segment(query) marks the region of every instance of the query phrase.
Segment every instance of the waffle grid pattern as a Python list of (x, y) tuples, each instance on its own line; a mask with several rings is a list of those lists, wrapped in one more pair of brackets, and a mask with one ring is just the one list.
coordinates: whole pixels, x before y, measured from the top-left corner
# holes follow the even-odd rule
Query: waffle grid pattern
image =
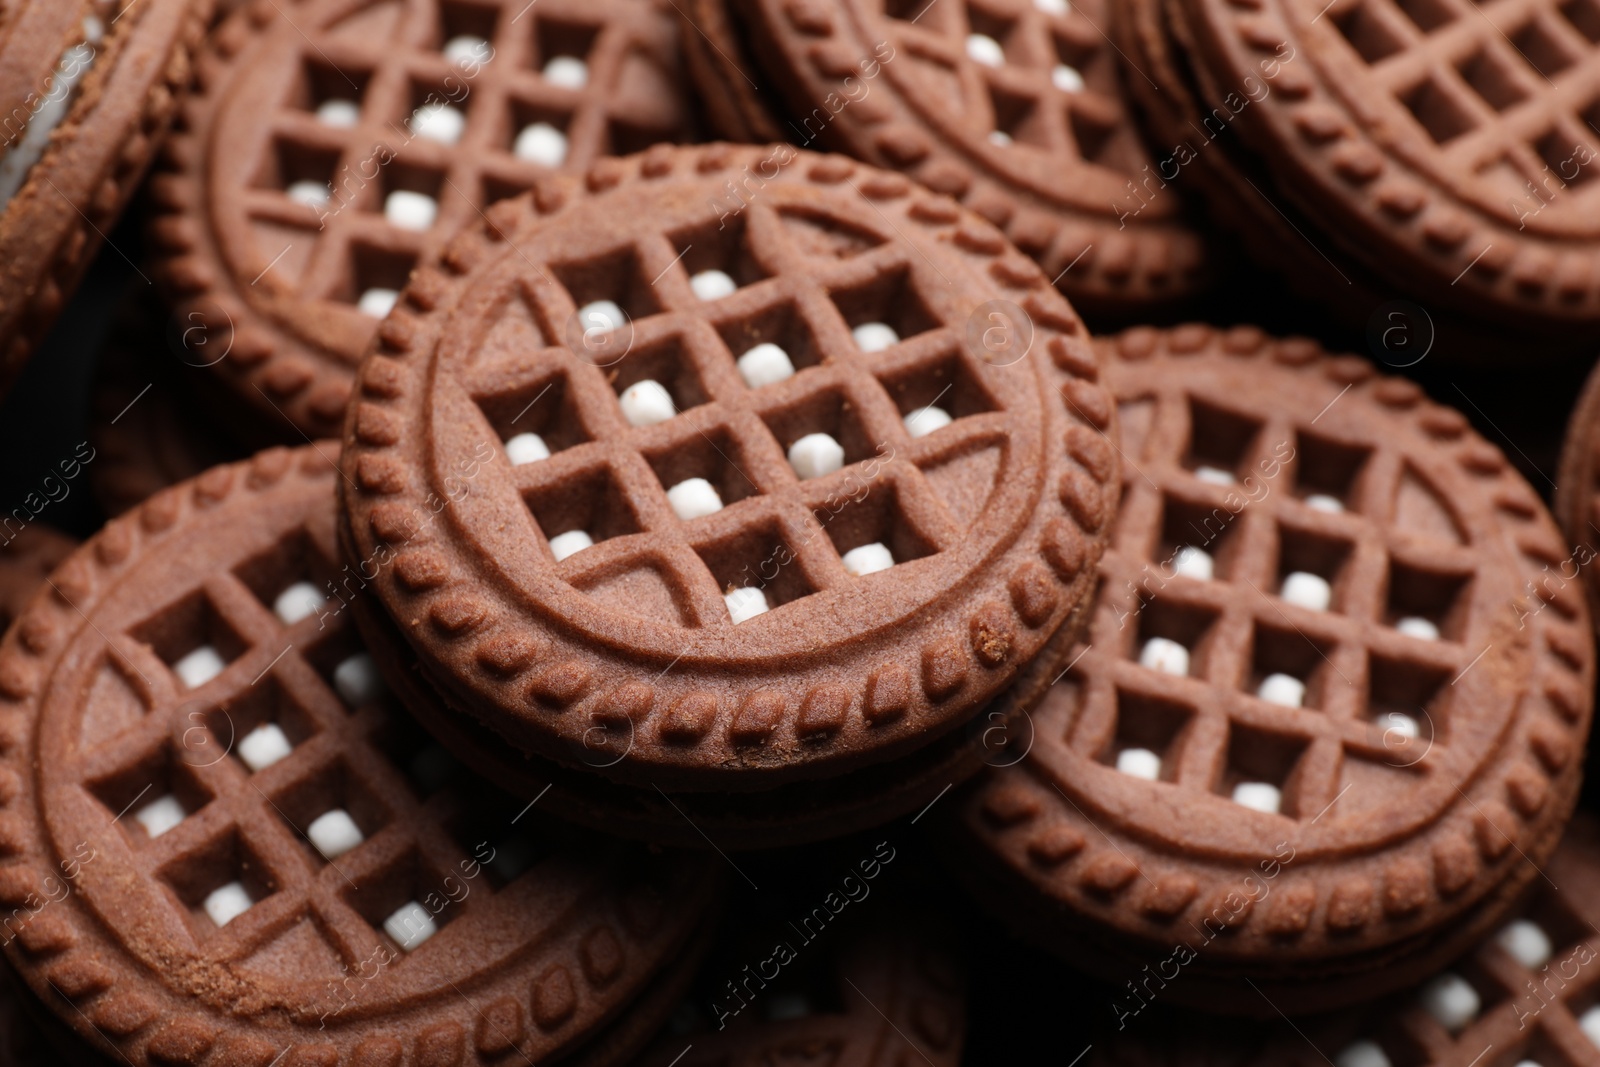
[[(268, 1063), (292, 1043), (318, 1063), (420, 1062), (499, 1063), (509, 1054), (541, 1058), (567, 1048), (640, 988), (693, 924), (714, 880), (709, 865), (631, 862), (622, 849), (579, 857), (530, 823), (489, 843), (497, 849), (519, 835), (534, 846), (521, 875), (500, 876), (476, 846), (525, 807), (413, 762), (409, 781), (398, 766), (428, 749), (421, 729), (374, 702), (347, 710), (326, 680), (358, 646), (346, 612), (283, 624), (266, 604), (295, 573), (333, 573), (332, 469), (316, 449), (270, 451), (166, 491), (111, 524), (54, 575), (59, 595), (36, 601), (0, 651), (0, 699), (13, 791), (4, 814), (0, 904), (15, 910), (8, 952), (36, 992), (56, 991), (77, 1010), (64, 1016), (137, 1064)], [(153, 982), (146, 963), (118, 945), (76, 894), (29, 915), (44, 878), (56, 873), (56, 848), (22, 832), (21, 811), (51, 798), (86, 832), (96, 851), (80, 891), (136, 900), (188, 964)], [(271, 514), (276, 535), (257, 556), (230, 543), (166, 607), (113, 623), (102, 600), (140, 568), (164, 566), (194, 525), (254, 514)], [(282, 945), (297, 960), (288, 977), (275, 977), (291, 1028), (277, 1037), (194, 995), (184, 984), (274, 958)], [(94, 655), (81, 656), (84, 704), (40, 724), (41, 679), (74, 642), (99, 638), (78, 608), (109, 630)], [(345, 808), (365, 839), (329, 863), (306, 840), (319, 813)], [(249, 775), (238, 735), (274, 717), (294, 747), (275, 762)], [(36, 731), (54, 740), (120, 722), (104, 744), (73, 744), (71, 756), (43, 770), (34, 760)], [(407, 952), (385, 920), (410, 902), (431, 911), (438, 931)], [(208, 893), (240, 881), (253, 903), (221, 926), (210, 915)], [(196, 645), (218, 652), (218, 672), (180, 692), (178, 678)], [(541, 898), (546, 915), (566, 918), (543, 933), (537, 951), (522, 943)], [(351, 1011), (330, 985), (366, 972), (386, 960), (361, 987)], [(456, 960), (447, 949), (456, 922), (472, 928), (476, 951)], [(145, 815), (169, 797), (185, 810), (156, 831)], [(115, 864), (135, 877), (100, 880), (93, 864)], [(315, 951), (297, 932), (311, 927), (328, 951)]]
[[(732, 625), (721, 595), (735, 587), (763, 587), (773, 609), (815, 592), (874, 579), (851, 577), (839, 557), (862, 544), (882, 542), (902, 565), (957, 545), (965, 533), (973, 502), (946, 502), (922, 470), (984, 447), (1020, 448), (1018, 416), (981, 384), (981, 361), (964, 347), (958, 328), (938, 324), (921, 294), (910, 248), (880, 245), (834, 263), (820, 263), (789, 239), (782, 214), (756, 201), (723, 249), (731, 257), (686, 264), (701, 235), (651, 235), (598, 259), (622, 259), (649, 287), (652, 305), (623, 329), (631, 335), (631, 350), (611, 366), (591, 366), (570, 347), (549, 347), (533, 360), (520, 348), (499, 364), (472, 367), (496, 392), (475, 397), (489, 412), (522, 411), (499, 435), (537, 426), (582, 439), (546, 460), (514, 467), (513, 484), (549, 538), (585, 519), (598, 545), (554, 564), (557, 573), (579, 588), (629, 569), (669, 567), (685, 596), (662, 621), (690, 625)], [(778, 336), (799, 368), (788, 380), (753, 389), (740, 377), (734, 361), (762, 338)], [(655, 426), (630, 427), (617, 400), (621, 390), (646, 377), (666, 384), (679, 415)], [(811, 433), (828, 433), (845, 447), (845, 467), (831, 476), (802, 480), (785, 457), (791, 444)], [(730, 268), (744, 262), (760, 278), (722, 301), (702, 302), (689, 289), (689, 273), (704, 262)], [(665, 490), (689, 477), (704, 477), (729, 501), (721, 511), (685, 522), (672, 509)], [(547, 287), (525, 286), (524, 298), (537, 304), (536, 316), (551, 324), (573, 321), (579, 301)], [(850, 328), (878, 320), (894, 324), (902, 341), (879, 353), (860, 352)], [(902, 417), (935, 402), (954, 411), (955, 423), (913, 440)], [(591, 264), (578, 262), (555, 274), (586, 275)]]
[[(1579, 589), (1537, 581), (1565, 552), (1534, 495), (1497, 450), (1472, 436), (1459, 413), (1427, 404), (1414, 384), (1378, 378), (1364, 361), (1326, 357), (1308, 341), (1271, 342), (1257, 331), (1184, 327), (1168, 332), (1133, 330), (1103, 346), (1129, 373), (1113, 372), (1123, 411), (1129, 494), (1107, 562), (1092, 646), (1034, 716), (1038, 737), (1026, 764), (982, 783), (962, 816), (967, 832), (1038, 891), (1134, 935), (1165, 937), (1174, 921), (1198, 924), (1234, 913), (1227, 939), (1208, 941), (1207, 954), (1237, 958), (1266, 941), (1303, 959), (1385, 944), (1425, 913), (1456, 911), (1502, 883), (1509, 862), (1553, 843), (1548, 828), (1570, 804), (1591, 705), (1588, 621)], [(1236, 428), (1236, 450), (1195, 456), (1184, 439), (1195, 411), (1212, 420), (1230, 404), (1226, 396), (1183, 397), (1178, 363), (1166, 384), (1142, 360), (1170, 358), (1271, 360), (1350, 391), (1338, 404), (1369, 404), (1428, 439), (1420, 455), (1441, 452), (1437, 464), (1406, 455), (1375, 433), (1273, 413)], [(1223, 499), (1203, 466), (1254, 474), (1271, 492), (1245, 508), (1209, 546), (1217, 571), (1210, 583), (1175, 575), (1157, 583), (1141, 563), (1168, 557)], [(1439, 811), (1404, 843), (1390, 843), (1381, 869), (1363, 868), (1364, 845), (1333, 833), (1356, 811), (1390, 819), (1393, 832), (1425, 810)], [(1282, 839), (1303, 855), (1266, 900), (1240, 914), (1226, 901)], [(1498, 700), (1473, 672), (1513, 669), (1530, 695), (1503, 709), (1502, 741), (1485, 748), (1482, 720)], [(1276, 582), (1301, 568), (1331, 579), (1331, 610), (1313, 612), (1279, 597)], [(1134, 660), (1151, 636), (1177, 640), (1190, 650), (1188, 678), (1149, 669)], [(1254, 695), (1264, 675), (1279, 671), (1305, 681), (1305, 707), (1283, 706)], [(1281, 788), (1280, 814), (1251, 811), (1229, 795), (1243, 781)], [(1160, 782), (1116, 769), (1119, 750), (1136, 746), (1160, 755)], [(1295, 442), (1305, 481), (1287, 461), (1275, 484), (1261, 481), (1260, 463), (1279, 441)], [(1520, 616), (1533, 636), (1527, 661), (1501, 665), (1491, 661)], [(1471, 733), (1481, 766), (1464, 800), (1449, 783), (1470, 771), (1458, 733)], [(1388, 709), (1411, 715), (1421, 730), (1409, 741), (1372, 719)], [(1436, 642), (1400, 634), (1397, 617), (1427, 617), (1441, 632)], [(1212, 835), (1205, 859), (1168, 840), (1175, 821), (1186, 835)], [(1439, 496), (1448, 463), (1475, 483), (1465, 494)], [(1346, 510), (1333, 515), (1302, 502), (1305, 492), (1342, 497)], [(1125, 390), (1139, 384), (1141, 395), (1173, 393), (1143, 415)], [(1512, 531), (1499, 547), (1468, 534), (1494, 523)], [(1423, 494), (1406, 489), (1405, 466), (1417, 462)], [(1309, 447), (1317, 437), (1343, 441), (1343, 459), (1330, 450)], [(1065, 804), (1054, 786), (1069, 793), (1083, 789), (1082, 807)], [(1461, 514), (1453, 536), (1439, 520)]]

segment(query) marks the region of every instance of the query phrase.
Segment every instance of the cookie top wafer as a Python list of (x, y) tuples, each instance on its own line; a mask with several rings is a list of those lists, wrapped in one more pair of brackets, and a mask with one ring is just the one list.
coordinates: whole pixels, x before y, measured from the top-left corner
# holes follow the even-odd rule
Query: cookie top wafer
[(351, 558), (371, 561), (372, 586), (434, 681), (460, 707), (521, 749), (569, 763), (592, 729), (632, 723), (633, 748), (605, 774), (653, 787), (754, 789), (901, 756), (960, 723), (1003, 689), (1081, 603), (1114, 501), (1116, 460), (1101, 431), (1114, 416), (1079, 319), (1033, 263), (974, 215), (897, 175), (791, 148), (660, 148), (543, 185), (451, 243), (439, 268), (419, 271), (364, 364), (348, 427), (345, 513)]
[(1600, 187), (1592, 180), (1600, 163), (1595, 104), (1600, 92), (1600, 11), (1586, 0), (1502, 0), (1498, 2), (1378, 0), (1272, 0), (1244, 5), (1221, 0), (1180, 0), (1173, 7), (1195, 41), (1194, 64), (1209, 107), (1224, 105), (1213, 126), (1234, 126), (1273, 176), (1275, 192), (1319, 223), (1318, 241), (1327, 241), (1405, 293), (1470, 315), (1553, 329), (1600, 325)]
[(959, 834), (1006, 884), (1005, 903), (1054, 907), (1113, 963), (1100, 968), (1118, 982), (1185, 943), (1193, 955), (1162, 998), (1271, 1014), (1241, 983), (1241, 976), (1272, 982), (1273, 1001), (1287, 1012), (1324, 1009), (1420, 978), (1492, 921), (1555, 843), (1575, 796), (1595, 677), (1588, 613), (1580, 590), (1535, 586), (1546, 563), (1566, 555), (1559, 535), (1533, 491), (1459, 413), (1428, 402), (1413, 383), (1380, 377), (1366, 361), (1328, 356), (1310, 342), (1194, 326), (1163, 332), (1136, 330), (1106, 342), (1106, 381), (1120, 404), (1125, 495), (1112, 546), (1101, 563), (1102, 590), (1082, 655), (1034, 713), (1035, 741), (1023, 764), (987, 775), (959, 809)]
[(515, 0), (487, 4), (319, 1), (288, 8), (271, 0), (257, 0), (219, 27), (201, 61), (201, 86), (152, 192), (158, 211), (151, 230), (160, 281), (185, 321), (206, 322), (229, 355), (214, 368), (237, 393), (281, 425), (284, 416), (311, 436), (338, 432), (355, 364), (412, 269), (492, 201), (526, 189), (554, 168), (583, 169), (599, 157), (685, 137), (691, 124), (678, 74), (677, 23), (655, 0), (542, 0), (535, 9)]
[(0, 525), (0, 535), (6, 538), (0, 545), (0, 635), (19, 616), (52, 570), (70, 554), (77, 545), (76, 540), (38, 522), (34, 522), (16, 531)]
[(4, 393), (34, 347), (62, 309), (107, 232), (111, 230), (166, 131), (190, 75), (190, 54), (202, 38), (211, 7), (209, 0), (158, 0), (141, 3), (124, 0), (15, 0), (0, 19), (0, 159), (0, 337), (0, 394)]
[(1544, 865), (1531, 893), (1496, 931), (1468, 954), (1416, 988), (1371, 1006), (1300, 1023), (1300, 1034), (1284, 1026), (1261, 1027), (1249, 1034), (1223, 1033), (1195, 1018), (1152, 1018), (1151, 1025), (1130, 1026), (1130, 1038), (1108, 1041), (1088, 1062), (1123, 1067), (1190, 1064), (1194, 1067), (1307, 1066), (1332, 1062), (1339, 1067), (1465, 1067), (1482, 1062), (1549, 1067), (1580, 1067), (1600, 1061), (1600, 1019), (1593, 966), (1600, 954), (1600, 830), (1592, 813), (1577, 812), (1559, 848)]
[(331, 508), (335, 472), (316, 448), (269, 452), (165, 491), (107, 527), (55, 573), (56, 595), (38, 598), (0, 649), (0, 715), (7, 731), (6, 860), (0, 870), (0, 902), (21, 916), (6, 954), (65, 1022), (131, 1064), (269, 1063), (289, 1050), (312, 1064), (501, 1063), (515, 1052), (543, 1063), (577, 1050), (657, 979), (714, 901), (714, 871), (696, 857), (646, 852), (589, 834), (580, 837), (465, 779), (441, 782), (420, 731), (390, 709), (343, 616), (329, 616), (321, 591), (337, 576)]
[(938, 191), (953, 195), (1004, 229), (1086, 313), (1132, 311), (1191, 295), (1203, 285), (1203, 253), (1197, 234), (1179, 217), (1177, 198), (1151, 196), (1150, 162), (1123, 100), (1116, 54), (1104, 34), (1108, 5), (1098, 0), (1070, 4), (1056, 0), (990, 0), (957, 3), (759, 0), (735, 7), (750, 36), (748, 69), (771, 81), (788, 105), (784, 136), (841, 150), (881, 166), (902, 170)]

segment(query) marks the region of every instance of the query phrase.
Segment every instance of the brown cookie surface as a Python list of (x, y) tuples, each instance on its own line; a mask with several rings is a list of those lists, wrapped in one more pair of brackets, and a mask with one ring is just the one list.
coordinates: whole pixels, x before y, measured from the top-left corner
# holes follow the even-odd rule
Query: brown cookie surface
[(782, 135), (805, 146), (822, 145), (910, 175), (932, 188), (954, 196), (1004, 229), (1087, 314), (1124, 315), (1190, 297), (1203, 286), (1205, 257), (1198, 234), (1181, 218), (1176, 197), (1156, 197), (1151, 162), (1126, 105), (1115, 51), (1105, 34), (1110, 5), (1099, 2), (891, 3), (833, 0), (800, 5), (763, 0), (733, 7), (746, 28), (748, 63), (723, 56), (723, 79), (731, 84), (741, 69), (771, 84), (787, 105)]
[(0, 711), (13, 735), (7, 815), (16, 836), (0, 877), (0, 903), (25, 915), (6, 954), (67, 1024), (131, 1064), (267, 1063), (285, 1054), (316, 1064), (411, 1062), (500, 1063), (519, 1054), (542, 1062), (582, 1052), (643, 998), (663, 1013), (716, 892), (717, 873), (696, 857), (645, 850), (566, 829), (466, 776), (449, 776), (426, 735), (387, 699), (346, 618), (328, 614), (319, 592), (338, 572), (333, 526), (333, 468), (314, 448), (268, 452), (165, 491), (107, 527), (57, 572), (59, 595), (38, 600), (0, 648)]
[(556, 168), (583, 169), (599, 157), (687, 137), (693, 124), (680, 78), (676, 18), (656, 0), (543, 0), (536, 8), (511, 0), (485, 5), (327, 0), (286, 8), (260, 0), (219, 26), (199, 64), (202, 86), (151, 190), (159, 212), (151, 227), (159, 280), (186, 323), (196, 317), (232, 344), (214, 372), (288, 439), (299, 439), (284, 419), (313, 437), (337, 433), (356, 363), (410, 271), (493, 200), (525, 190)]
[(1323, 1010), (1418, 981), (1496, 923), (1556, 841), (1574, 800), (1591, 708), (1594, 656), (1585, 601), (1576, 587), (1544, 594), (1532, 583), (1565, 549), (1536, 495), (1459, 413), (1427, 402), (1413, 383), (1380, 377), (1366, 361), (1328, 356), (1310, 342), (1195, 326), (1164, 332), (1137, 330), (1105, 342), (1106, 382), (1120, 404), (1125, 497), (1084, 653), (1035, 711), (1036, 741), (1022, 765), (984, 776), (960, 806), (954, 837), (1005, 903), (1033, 920), (1032, 934), (1093, 947), (1074, 959), (1119, 983), (1176, 956), (1184, 977), (1160, 995), (1225, 1011), (1272, 1014), (1244, 982), (1257, 981), (1284, 1012)]
[(1299, 1032), (1282, 1025), (1230, 1031), (1194, 1016), (1156, 1013), (1129, 1026), (1129, 1033), (1101, 1044), (1089, 1059), (1091, 1064), (1124, 1067), (1267, 1067), (1303, 1067), (1331, 1062), (1341, 1067), (1465, 1067), (1486, 1062), (1545, 1067), (1587, 1067), (1600, 1062), (1600, 1014), (1594, 965), (1600, 956), (1600, 827), (1591, 813), (1579, 811), (1528, 895), (1491, 937), (1421, 985), (1373, 1005), (1300, 1022)]
[(5, 527), (3, 535), (7, 539), (0, 543), (0, 635), (19, 616), (49, 575), (78, 545), (74, 539), (36, 521), (14, 532)]
[(0, 336), (0, 396), (7, 389), (34, 348), (65, 305), (105, 236), (113, 227), (166, 132), (190, 76), (190, 56), (204, 34), (210, 0), (160, 0), (138, 3), (113, 0), (31, 0), (10, 5), (0, 30), (0, 151)]
[(1554, 510), (1573, 549), (1542, 578), (1539, 584), (1553, 589), (1577, 582), (1587, 589), (1592, 607), (1600, 603), (1600, 587), (1594, 574), (1600, 549), (1600, 436), (1600, 374), (1592, 372), (1569, 417), (1558, 470)]
[[(633, 724), (630, 754), (602, 773), (649, 788), (754, 790), (902, 756), (961, 724), (1008, 686), (1083, 600), (1114, 497), (1116, 458), (1098, 430), (1114, 417), (1079, 320), (1034, 264), (979, 219), (899, 176), (792, 148), (656, 149), (541, 188), (536, 198), (505, 202), (448, 248), (441, 269), (420, 272), (362, 368), (361, 394), (351, 408), (344, 501), (347, 548), (430, 677), (457, 705), (521, 750), (565, 762), (591, 732)], [(608, 331), (585, 325), (606, 304), (622, 324)], [(728, 184), (752, 180), (745, 198), (728, 199)]]

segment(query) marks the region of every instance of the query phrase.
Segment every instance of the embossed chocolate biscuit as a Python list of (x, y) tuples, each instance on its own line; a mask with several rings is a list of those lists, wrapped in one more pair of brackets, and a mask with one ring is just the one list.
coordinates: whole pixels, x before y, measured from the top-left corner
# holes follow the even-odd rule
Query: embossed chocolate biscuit
[(78, 541), (38, 522), (33, 522), (15, 532), (7, 525), (0, 525), (0, 559), (0, 635), (19, 616), (53, 569), (75, 549)]
[(1033, 263), (973, 214), (897, 175), (787, 147), (664, 147), (544, 184), (452, 242), (439, 267), (419, 271), (364, 364), (347, 426), (344, 534), (352, 558), (445, 700), (519, 750), (581, 768), (581, 745), (597, 731), (631, 731), (631, 749), (598, 773), (647, 788), (749, 791), (829, 776), (908, 754), (964, 723), (1009, 685), (1084, 601), (1115, 499), (1116, 457), (1101, 433), (1115, 416), (1079, 319)]
[(17, 0), (0, 21), (0, 181), (0, 396), (67, 302), (108, 231), (112, 229), (167, 130), (191, 75), (190, 56), (201, 40), (211, 8), (210, 0)]
[(1256, 330), (1189, 326), (1166, 332), (1136, 330), (1105, 342), (1105, 381), (1120, 403), (1125, 496), (1083, 653), (1034, 713), (1037, 740), (1021, 765), (985, 775), (952, 811), (951, 837), (996, 905), (1121, 990), (1113, 1003), (1134, 1013), (1147, 972), (1165, 979), (1157, 999), (1266, 1015), (1330, 1009), (1416, 982), (1491, 930), (1555, 844), (1575, 798), (1592, 706), (1594, 654), (1586, 604), (1578, 587), (1545, 590), (1528, 584), (1566, 549), (1535, 493), (1459, 413), (1427, 401), (1414, 383), (1379, 376), (1365, 360), (1327, 355), (1307, 340), (1272, 340)]
[(760, 143), (784, 140), (786, 135), (782, 104), (761, 81), (745, 50), (740, 10), (720, 0), (683, 0), (678, 5), (681, 27), (680, 34), (686, 69), (697, 90), (697, 98), (708, 114), (710, 127), (726, 139), (742, 142)]
[(0, 901), (7, 910), (7, 956), (61, 1020), (135, 1067), (158, 1064), (487, 1064), (584, 1056), (614, 1020), (642, 1040), (644, 1024), (628, 1016), (643, 997), (664, 1017), (715, 897), (719, 871), (692, 855), (647, 851), (547, 821), (527, 804), (444, 772), (426, 735), (393, 706), (346, 620), (327, 611), (326, 590), (340, 571), (334, 554), (333, 467), (313, 448), (267, 452), (165, 491), (106, 527), (54, 573), (55, 593), (37, 598), (0, 647), (0, 720), (6, 733), (5, 859), (0, 865)]
[(1098, 1067), (1268, 1067), (1304, 1067), (1331, 1062), (1337, 1067), (1469, 1067), (1476, 1063), (1503, 1063), (1520, 1067), (1585, 1067), (1600, 1062), (1600, 1009), (1595, 1005), (1600, 952), (1600, 829), (1591, 813), (1580, 810), (1528, 896), (1496, 930), (1469, 953), (1410, 990), (1364, 1007), (1298, 1022), (1298, 1030), (1285, 1025), (1250, 1028), (1250, 1033), (1215, 1025), (1194, 1016), (1163, 1013), (1130, 1024), (1128, 1034), (1102, 1043), (1087, 1060)]
[[(1127, 315), (1196, 294), (1205, 282), (1205, 257), (1198, 234), (1182, 218), (1176, 197), (1156, 198), (1142, 193), (1150, 160), (1125, 104), (1116, 55), (1104, 33), (1110, 5), (1097, 0), (1070, 4), (1056, 0), (988, 0), (958, 3), (760, 0), (747, 4), (727, 4), (724, 17), (709, 24), (745, 28), (742, 54), (723, 47), (710, 61), (691, 65), (707, 95), (719, 91), (740, 100), (770, 85), (787, 106), (778, 118), (781, 135), (805, 146), (825, 146), (907, 174), (960, 200), (1001, 227), (1088, 314)], [(723, 123), (727, 136), (741, 136), (740, 124)]]
[[(1234, 150), (1265, 175), (1247, 204), (1264, 227), (1285, 234), (1278, 248), (1258, 242), (1275, 260), (1298, 259), (1305, 274), (1319, 270), (1334, 298), (1369, 274), (1389, 296), (1418, 300), (1441, 320), (1454, 315), (1568, 342), (1600, 333), (1600, 231), (1592, 179), (1600, 158), (1593, 90), (1600, 63), (1600, 24), (1587, 2), (1506, 3), (1278, 0), (1248, 5), (1209, 0), (1173, 0), (1161, 19), (1181, 41), (1203, 121), (1180, 142), (1162, 149), (1179, 157)], [(1324, 269), (1329, 261), (1356, 265), (1346, 278)], [(1283, 233), (1285, 218), (1301, 233)]]
[(338, 432), (356, 363), (416, 263), (435, 254), (449, 236), (494, 200), (520, 192), (556, 169), (584, 169), (598, 158), (689, 136), (692, 122), (678, 68), (677, 22), (658, 0), (505, 0), (489, 3), (318, 0), (289, 8), (272, 0), (254, 0), (217, 29), (200, 61), (200, 88), (152, 186), (157, 279), (187, 324), (195, 318), (213, 330), (215, 350), (229, 353), (212, 371), (290, 440)]

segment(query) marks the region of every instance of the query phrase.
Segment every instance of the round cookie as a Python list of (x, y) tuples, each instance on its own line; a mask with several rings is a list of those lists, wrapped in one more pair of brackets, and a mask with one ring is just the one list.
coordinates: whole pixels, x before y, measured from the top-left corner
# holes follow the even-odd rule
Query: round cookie
[(1114, 417), (1080, 321), (1035, 265), (978, 218), (900, 176), (790, 148), (663, 147), (540, 186), (533, 197), (502, 203), (449, 246), (439, 267), (419, 271), (362, 367), (346, 433), (345, 548), (445, 700), (519, 750), (576, 767), (598, 731), (633, 735), (628, 753), (598, 773), (650, 789), (750, 791), (834, 775), (908, 754), (967, 721), (1011, 683), (1083, 602), (1114, 502), (1116, 460), (1101, 431)]
[(492, 201), (526, 189), (554, 168), (583, 169), (601, 156), (688, 137), (693, 125), (680, 72), (675, 18), (659, 0), (508, 0), (487, 4), (327, 0), (298, 4), (291, 14), (275, 0), (254, 0), (219, 27), (199, 62), (201, 86), (152, 186), (155, 276), (184, 322), (205, 324), (226, 356), (212, 370), (280, 440), (337, 434), (356, 364), (411, 270)]
[(166, 337), (158, 314), (142, 300), (130, 299), (126, 303), (99, 358), (91, 399), (90, 439), (97, 459), (88, 469), (91, 490), (106, 515), (118, 516), (162, 489), (193, 477), (218, 464), (243, 458), (243, 452), (214, 421), (210, 407), (192, 392), (187, 374), (201, 374), (199, 368), (173, 367), (171, 356), (160, 346)]
[[(1104, 342), (1105, 381), (1120, 403), (1125, 495), (1114, 540), (1101, 563), (1102, 588), (1082, 654), (1033, 714), (1035, 742), (1022, 764), (984, 775), (949, 813), (949, 840), (989, 902), (1079, 964), (1129, 990), (1117, 1003), (1132, 1011), (1139, 982), (1164, 974), (1159, 1000), (1267, 1015), (1329, 1009), (1418, 982), (1495, 925), (1556, 842), (1576, 795), (1594, 688), (1593, 644), (1581, 591), (1536, 585), (1543, 567), (1566, 551), (1535, 493), (1459, 413), (1428, 402), (1412, 382), (1380, 377), (1365, 360), (1327, 355), (1309, 341), (1269, 339), (1256, 330), (1187, 326), (1167, 332), (1140, 329)], [(1249, 985), (1270, 990), (1270, 1007)]]
[(0, 27), (0, 145), (0, 326), (0, 395), (7, 390), (33, 350), (67, 302), (108, 231), (112, 229), (166, 131), (190, 77), (190, 55), (203, 36), (211, 5), (207, 0), (20, 0), (9, 5)]
[[(818, 0), (804, 4), (759, 0), (733, 6), (709, 25), (745, 28), (742, 51), (729, 44), (715, 50), (714, 61), (692, 63), (704, 93), (731, 102), (711, 111), (727, 136), (741, 136), (747, 124), (723, 121), (721, 112), (744, 101), (759, 113), (762, 91), (776, 92), (787, 105), (778, 127), (783, 135), (806, 147), (825, 146), (910, 175), (934, 189), (954, 196), (1004, 229), (1088, 315), (1130, 316), (1195, 295), (1205, 284), (1206, 257), (1198, 235), (1181, 216), (1179, 201), (1163, 189), (1126, 107), (1116, 53), (1104, 33), (1112, 5), (1102, 1), (1012, 0), (981, 6), (890, 0), (882, 5), (853, 0)], [(707, 45), (731, 35), (708, 32)]]
[(1482, 1061), (1529, 1067), (1600, 1063), (1600, 1008), (1595, 1007), (1595, 979), (1588, 973), (1600, 952), (1600, 828), (1592, 814), (1580, 810), (1528, 896), (1498, 929), (1462, 958), (1415, 989), (1373, 1005), (1298, 1022), (1298, 1031), (1280, 1023), (1243, 1033), (1187, 1015), (1157, 1013), (1130, 1026), (1128, 1034), (1100, 1044), (1087, 1062), (1093, 1067), (1268, 1067), (1304, 1067), (1331, 1062), (1337, 1067), (1468, 1067)]
[(1024, 716), (1042, 696), (1061, 668), (1063, 652), (1075, 642), (1082, 625), (1068, 624), (1033, 658), (1014, 684), (985, 708), (968, 730), (954, 732), (904, 758), (821, 781), (801, 781), (758, 793), (664, 792), (609, 782), (593, 773), (622, 757), (631, 741), (628, 730), (597, 730), (576, 750), (581, 769), (511, 751), (486, 728), (447, 707), (439, 691), (424, 677), (391, 621), (366, 597), (355, 597), (349, 607), (382, 674), (417, 720), (462, 763), (504, 790), (537, 801), (543, 811), (602, 832), (670, 846), (727, 851), (784, 848), (847, 835), (924, 809), (952, 786), (973, 776), (982, 766), (1014, 759), (1004, 750), (1014, 735), (1025, 735)]
[(0, 533), (7, 539), (0, 543), (0, 635), (20, 615), (54, 568), (77, 547), (78, 541), (38, 522), (34, 522), (14, 532), (0, 525)]
[[(613, 1021), (639, 1039), (670, 1009), (692, 968), (721, 877), (714, 860), (639, 848), (565, 828), (465, 775), (450, 776), (424, 733), (387, 699), (346, 618), (331, 616), (315, 590), (338, 572), (328, 443), (218, 468), (162, 493), (109, 525), (55, 572), (56, 595), (38, 597), (0, 648), (0, 716), (7, 732), (7, 857), (0, 869), (0, 902), (19, 915), (5, 954), (66, 1024), (133, 1066), (208, 1063), (412, 1063), (501, 1064), (509, 1054), (545, 1062), (609, 1045)], [(600, 1062), (620, 1063), (632, 1050), (613, 1047)]]
[(1600, 69), (1600, 29), (1582, 4), (1484, 5), (1442, 2), (1418, 6), (1381, 0), (1275, 0), (1243, 6), (1222, 0), (1174, 0), (1166, 18), (1191, 44), (1187, 53), (1209, 125), (1189, 139), (1205, 153), (1220, 130), (1231, 127), (1269, 181), (1252, 209), (1280, 231), (1283, 213), (1312, 225), (1283, 249), (1309, 263), (1324, 256), (1351, 261), (1393, 295), (1419, 300), (1442, 319), (1446, 311), (1567, 342), (1600, 333), (1600, 230), (1590, 173), (1600, 162), (1600, 144), (1581, 89)]

